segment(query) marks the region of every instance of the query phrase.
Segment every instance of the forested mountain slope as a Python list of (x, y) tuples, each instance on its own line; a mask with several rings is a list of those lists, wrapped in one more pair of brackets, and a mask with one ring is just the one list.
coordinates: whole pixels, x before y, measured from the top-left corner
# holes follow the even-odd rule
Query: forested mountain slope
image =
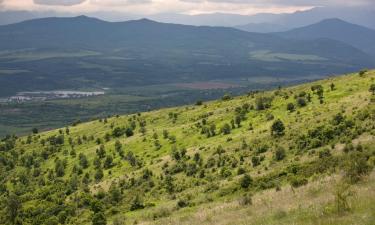
[(267, 92), (252, 92), (247, 95), (233, 98), (228, 94), (220, 100), (138, 114), (105, 118), (82, 124), (77, 123), (57, 130), (40, 133), (35, 129), (33, 134), (23, 137), (8, 136), (0, 143), (0, 224), (207, 224), (327, 224), (371, 224), (374, 220), (374, 175), (371, 171), (375, 161), (375, 70), (361, 72)]

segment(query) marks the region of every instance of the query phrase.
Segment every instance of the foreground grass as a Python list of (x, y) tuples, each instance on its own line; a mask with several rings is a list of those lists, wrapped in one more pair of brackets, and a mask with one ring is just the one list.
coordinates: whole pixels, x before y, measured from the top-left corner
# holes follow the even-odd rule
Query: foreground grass
[(334, 175), (318, 179), (301, 188), (295, 189), (289, 186), (285, 186), (280, 191), (268, 190), (255, 194), (252, 199), (252, 205), (248, 206), (244, 206), (240, 205), (238, 200), (216, 203), (207, 204), (192, 211), (188, 210), (177, 212), (169, 217), (153, 221), (145, 222), (140, 224), (168, 224), (183, 225), (188, 224), (217, 225), (231, 224), (242, 225), (260, 225), (264, 224), (271, 225), (288, 225), (292, 224), (305, 225), (315, 225), (319, 224), (330, 225), (371, 225), (375, 219), (375, 171), (361, 183), (351, 187), (353, 194), (349, 199), (350, 206), (350, 210), (341, 213), (337, 212), (337, 206), (335, 197), (337, 186), (341, 184), (341, 175)]

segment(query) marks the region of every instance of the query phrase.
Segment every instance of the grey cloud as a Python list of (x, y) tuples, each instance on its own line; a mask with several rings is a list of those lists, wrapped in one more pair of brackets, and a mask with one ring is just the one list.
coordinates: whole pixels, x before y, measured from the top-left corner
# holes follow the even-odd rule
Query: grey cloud
[(64, 6), (71, 6), (80, 4), (86, 1), (87, 0), (33, 0), (35, 4), (43, 5), (47, 5)]

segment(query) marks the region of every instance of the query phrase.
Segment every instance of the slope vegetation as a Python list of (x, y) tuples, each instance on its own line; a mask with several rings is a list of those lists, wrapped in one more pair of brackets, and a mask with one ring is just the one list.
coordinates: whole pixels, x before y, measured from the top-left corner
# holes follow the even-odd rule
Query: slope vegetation
[(359, 74), (351, 74), (288, 88), (267, 92), (252, 92), (247, 95), (233, 98), (227, 95), (216, 101), (131, 115), (111, 117), (41, 133), (34, 129), (34, 134), (24, 137), (7, 136), (0, 144), (0, 224), (7, 224), (216, 224), (314, 224), (317, 220), (325, 224), (371, 224), (374, 220), (374, 176), (371, 172), (375, 159), (375, 97), (375, 71), (364, 71)]

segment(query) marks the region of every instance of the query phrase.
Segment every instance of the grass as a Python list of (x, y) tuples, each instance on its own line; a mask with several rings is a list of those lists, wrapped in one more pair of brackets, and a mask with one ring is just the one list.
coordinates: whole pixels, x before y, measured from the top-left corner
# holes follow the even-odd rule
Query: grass
[[(79, 214), (68, 218), (66, 224), (90, 224), (93, 213), (87, 205), (95, 201), (100, 201), (108, 221), (112, 222), (116, 218), (128, 224), (223, 224), (370, 224), (374, 217), (373, 213), (375, 174), (371, 173), (366, 179), (352, 187), (356, 194), (350, 201), (351, 211), (341, 215), (335, 213), (334, 187), (341, 180), (344, 166), (351, 159), (344, 149), (352, 144), (357, 153), (365, 156), (369, 167), (374, 165), (374, 111), (373, 96), (368, 90), (375, 78), (375, 71), (369, 71), (362, 77), (357, 74), (350, 74), (272, 91), (253, 93), (228, 100), (216, 100), (197, 105), (167, 108), (148, 112), (99, 119), (69, 127), (69, 135), (64, 128), (18, 138), (13, 151), (19, 156), (13, 164), (17, 166), (7, 171), (3, 182), (8, 190), (16, 192), (24, 199), (23, 210), (28, 207), (38, 215), (50, 215), (48, 210), (39, 208), (47, 201), (52, 209), (55, 201), (65, 205), (73, 204)], [(273, 98), (271, 107), (265, 110), (249, 109), (240, 125), (235, 125), (228, 136), (220, 133), (220, 128), (236, 117), (238, 109), (246, 103), (253, 106), (260, 96)], [(301, 135), (310, 135), (321, 126), (320, 130), (327, 130), (330, 126), (342, 132), (317, 146), (300, 148)], [(101, 140), (107, 155), (113, 156), (113, 167), (103, 169), (104, 177), (96, 182), (94, 178), (97, 170), (94, 165), (98, 147), (97, 138)], [(313, 99), (304, 107), (297, 106), (294, 112), (287, 111), (287, 103), (296, 103), (296, 97), (302, 92), (310, 93)], [(113, 130), (117, 127), (129, 127), (133, 121), (136, 125), (133, 136), (113, 137)], [(140, 163), (132, 167), (129, 159), (120, 156), (115, 149), (115, 142), (120, 142), (125, 154), (132, 152)], [(279, 118), (285, 126), (285, 134), (279, 137), (271, 136), (270, 127)], [(24, 165), (28, 155), (32, 155), (42, 174), (33, 178), (30, 173), (36, 166), (28, 168)], [(58, 160), (66, 160), (65, 173), (61, 178), (51, 178)], [(78, 154), (85, 154), (90, 166), (78, 174), (73, 170), (79, 163)], [(240, 167), (252, 177), (253, 182), (248, 189), (241, 188), (242, 175), (238, 173)], [(320, 103), (318, 97), (310, 91), (312, 85), (321, 85), (324, 89), (324, 102)], [(204, 125), (216, 124), (216, 135), (208, 138), (201, 132)], [(64, 144), (60, 146), (48, 144), (48, 137), (64, 134)], [(131, 211), (131, 204), (138, 194), (146, 209)], [(248, 193), (253, 194), (251, 206), (239, 205), (239, 198)], [(78, 189), (70, 194), (65, 194), (75, 174), (79, 181)], [(172, 148), (187, 150), (181, 160), (172, 159)], [(111, 188), (119, 188), (121, 200), (115, 204), (111, 199)], [(308, 184), (297, 188), (291, 188), (291, 180), (304, 178)], [(279, 161), (275, 160), (275, 150), (280, 147), (285, 149), (286, 157)], [(26, 173), (30, 178), (29, 184), (25, 186), (16, 178), (19, 173)], [(332, 156), (327, 159), (321, 158), (318, 153), (328, 148)], [(333, 119), (338, 114), (342, 114), (345, 121), (333, 126)], [(173, 192), (168, 191), (167, 176), (172, 178)], [(87, 173), (91, 179), (88, 184), (83, 184), (83, 176)], [(197, 171), (190, 176), (187, 169), (195, 165)], [(261, 158), (260, 165), (254, 166), (253, 157)], [(143, 135), (140, 126), (144, 120), (146, 131)], [(12, 158), (11, 151), (2, 156), (7, 159)], [(184, 165), (182, 171), (172, 172), (180, 165)], [(47, 179), (45, 186), (40, 185), (40, 178)], [(41, 193), (51, 190), (45, 199)], [(170, 134), (168, 138), (163, 137), (164, 130)], [(145, 170), (151, 171), (151, 175), (145, 177)], [(36, 216), (29, 218), (24, 219), (31, 222)], [(94, 99), (87, 106), (97, 103)], [(347, 124), (354, 123), (347, 131)], [(195, 159), (198, 152), (201, 161)], [(275, 191), (276, 186), (282, 190)], [(42, 157), (47, 152), (47, 158)], [(76, 154), (72, 155), (72, 148)]]

